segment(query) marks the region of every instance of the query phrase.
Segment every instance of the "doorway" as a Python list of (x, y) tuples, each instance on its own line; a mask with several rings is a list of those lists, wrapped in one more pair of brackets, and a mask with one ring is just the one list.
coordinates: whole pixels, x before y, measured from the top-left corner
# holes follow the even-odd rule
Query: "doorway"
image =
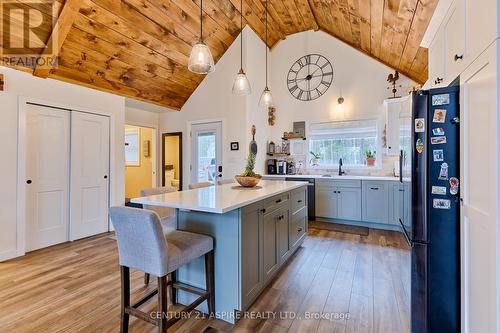
[(217, 179), (223, 177), (222, 158), (222, 121), (215, 121), (217, 122), (197, 123), (191, 125), (191, 157), (192, 161), (191, 168), (191, 182), (210, 182), (217, 184)]
[(182, 159), (182, 132), (174, 132), (170, 133), (162, 133), (162, 186), (170, 186), (175, 188), (180, 191), (182, 188), (183, 173), (182, 166), (183, 166)]
[(130, 198), (140, 197), (141, 190), (156, 187), (156, 129), (154, 128), (132, 125), (125, 125), (125, 201), (128, 202)]

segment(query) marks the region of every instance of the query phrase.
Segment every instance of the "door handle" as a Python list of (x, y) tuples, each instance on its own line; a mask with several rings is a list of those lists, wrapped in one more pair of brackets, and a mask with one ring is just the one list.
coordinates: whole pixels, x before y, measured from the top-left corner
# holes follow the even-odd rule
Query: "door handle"
[(107, 179), (109, 177), (106, 175), (104, 175), (104, 179)]
[(26, 182), (27, 184), (31, 184), (32, 182), (31, 178), (30, 180), (29, 178)]
[(379, 188), (377, 187), (372, 187), (369, 189), (374, 190), (379, 190)]

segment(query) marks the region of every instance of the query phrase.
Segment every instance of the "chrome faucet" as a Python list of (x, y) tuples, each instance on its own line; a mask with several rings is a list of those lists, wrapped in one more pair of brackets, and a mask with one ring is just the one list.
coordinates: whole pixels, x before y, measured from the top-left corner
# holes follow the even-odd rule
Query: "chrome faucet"
[(340, 158), (339, 161), (338, 175), (341, 176), (345, 174), (346, 174), (346, 172), (342, 170), (343, 162), (342, 158)]

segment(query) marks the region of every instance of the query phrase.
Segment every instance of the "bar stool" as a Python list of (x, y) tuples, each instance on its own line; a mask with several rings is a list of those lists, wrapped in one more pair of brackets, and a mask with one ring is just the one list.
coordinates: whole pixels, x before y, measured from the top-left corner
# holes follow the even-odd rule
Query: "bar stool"
[[(156, 212), (160, 218), (160, 220), (164, 232), (170, 232), (176, 229), (176, 213), (175, 209), (171, 208), (158, 206), (148, 205), (143, 205), (143, 208)], [(178, 190), (173, 187), (167, 186), (163, 187), (151, 188), (146, 189), (142, 189), (140, 192), (141, 197), (156, 195), (175, 192)], [(147, 273), (145, 273), (144, 284), (149, 284), (150, 279), (150, 275)]]
[[(168, 285), (175, 289), (186, 291), (199, 296), (195, 301), (182, 309), (180, 313), (189, 313), (203, 302), (207, 301), (209, 315), (215, 312), (214, 277), (214, 262), (213, 239), (209, 236), (177, 230), (167, 233), (163, 232), (159, 217), (155, 212), (143, 209), (124, 207), (110, 207), (110, 217), (115, 229), (118, 246), (121, 275), (121, 318), (120, 333), (127, 333), (130, 315), (134, 316), (157, 326), (160, 333), (165, 333), (169, 327), (179, 320), (182, 316), (167, 317), (167, 291)], [(205, 270), (206, 290), (201, 289), (178, 282), (173, 278), (168, 281), (167, 276), (174, 273), (178, 268), (203, 255), (205, 256)], [(130, 305), (130, 267), (158, 277), (158, 288), (143, 297), (136, 304)], [(148, 314), (138, 309), (142, 305), (158, 293), (158, 308), (159, 318), (153, 318)], [(172, 304), (176, 303), (175, 292), (172, 292)]]

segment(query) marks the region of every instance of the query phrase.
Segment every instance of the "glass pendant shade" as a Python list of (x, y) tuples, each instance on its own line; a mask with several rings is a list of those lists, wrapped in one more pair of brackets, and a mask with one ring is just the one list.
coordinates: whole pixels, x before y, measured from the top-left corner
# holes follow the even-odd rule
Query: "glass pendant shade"
[(208, 46), (201, 41), (194, 45), (191, 51), (188, 64), (188, 69), (192, 72), (198, 74), (207, 74), (213, 72), (215, 69), (214, 60), (210, 50)]
[(249, 95), (251, 92), (251, 88), (250, 83), (243, 69), (240, 69), (235, 79), (233, 84), (232, 91), (233, 94), (238, 96)]
[(273, 99), (270, 91), (267, 85), (261, 95), (259, 102), (259, 106), (263, 108), (268, 108), (273, 106)]

